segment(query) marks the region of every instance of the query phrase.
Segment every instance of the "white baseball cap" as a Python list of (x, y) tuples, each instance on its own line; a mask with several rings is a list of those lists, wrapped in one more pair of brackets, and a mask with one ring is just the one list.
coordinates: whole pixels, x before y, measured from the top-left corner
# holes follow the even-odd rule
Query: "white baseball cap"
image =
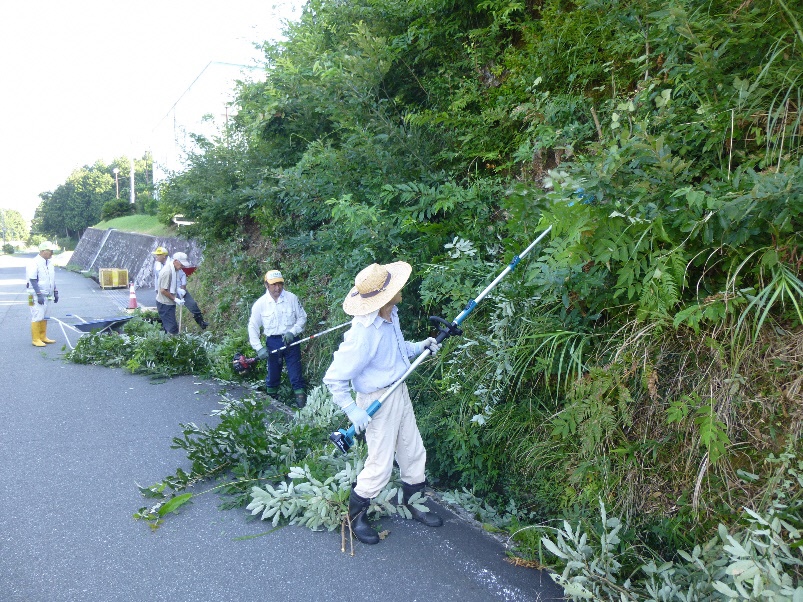
[(173, 254), (173, 260), (178, 260), (183, 267), (190, 267), (190, 263), (189, 263), (187, 254), (183, 252), (177, 252)]

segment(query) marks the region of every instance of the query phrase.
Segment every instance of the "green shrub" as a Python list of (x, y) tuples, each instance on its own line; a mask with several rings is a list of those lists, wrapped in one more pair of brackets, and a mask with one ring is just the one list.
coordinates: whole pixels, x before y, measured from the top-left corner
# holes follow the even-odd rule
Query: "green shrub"
[(134, 208), (128, 199), (114, 199), (103, 204), (101, 211), (101, 220), (105, 221), (124, 216), (130, 215), (134, 212)]

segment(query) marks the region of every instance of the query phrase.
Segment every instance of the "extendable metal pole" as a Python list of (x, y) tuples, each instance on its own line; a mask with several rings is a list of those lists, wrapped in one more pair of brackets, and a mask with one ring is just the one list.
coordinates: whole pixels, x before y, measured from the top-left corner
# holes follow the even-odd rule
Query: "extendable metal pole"
[[(507, 267), (474, 299), (469, 302), (464, 309), (451, 324), (440, 318), (430, 316), (430, 319), (438, 324), (439, 335), (435, 338), (439, 344), (448, 337), (461, 334), (460, 325), (476, 307), (505, 276), (515, 269), (518, 264), (536, 244), (542, 240), (552, 229), (551, 225), (542, 232), (520, 255), (516, 255)], [(369, 416), (373, 416), (380, 408), (383, 403), (431, 353), (429, 349), (424, 349), (420, 355), (414, 360), (404, 374), (387, 389), (378, 400), (373, 401), (366, 410)], [(353, 424), (346, 430), (340, 429), (330, 435), (329, 439), (345, 454), (353, 444), (353, 439), (355, 435), (355, 430)]]
[(545, 237), (551, 231), (552, 227), (551, 225), (543, 232), (519, 255), (515, 256), (508, 266), (498, 275), (494, 281), (490, 284), (474, 299), (469, 302), (466, 307), (458, 316), (454, 321), (454, 324), (459, 326), (474, 309), (505, 276), (515, 269), (519, 262), (529, 253), (531, 249)]

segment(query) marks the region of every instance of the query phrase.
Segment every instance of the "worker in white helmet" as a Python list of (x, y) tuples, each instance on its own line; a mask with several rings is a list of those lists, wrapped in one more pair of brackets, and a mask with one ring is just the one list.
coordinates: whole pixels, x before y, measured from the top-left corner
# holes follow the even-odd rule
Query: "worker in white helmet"
[(59, 293), (56, 286), (55, 267), (52, 258), (55, 245), (49, 241), (44, 241), (38, 245), (39, 252), (28, 264), (26, 270), (26, 278), (29, 291), (29, 302), (31, 314), (32, 345), (40, 347), (57, 342), (47, 337), (46, 330), (50, 303), (58, 303)]

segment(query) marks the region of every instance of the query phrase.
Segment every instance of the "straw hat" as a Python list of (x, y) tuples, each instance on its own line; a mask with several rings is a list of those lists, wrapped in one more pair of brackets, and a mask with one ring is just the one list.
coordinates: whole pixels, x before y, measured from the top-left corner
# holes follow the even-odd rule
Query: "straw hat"
[(343, 309), (348, 315), (357, 316), (368, 314), (381, 308), (387, 303), (400, 291), (407, 281), (413, 269), (407, 262), (399, 261), (385, 265), (372, 264), (359, 272), (355, 278), (355, 285), (346, 297), (343, 303)]

